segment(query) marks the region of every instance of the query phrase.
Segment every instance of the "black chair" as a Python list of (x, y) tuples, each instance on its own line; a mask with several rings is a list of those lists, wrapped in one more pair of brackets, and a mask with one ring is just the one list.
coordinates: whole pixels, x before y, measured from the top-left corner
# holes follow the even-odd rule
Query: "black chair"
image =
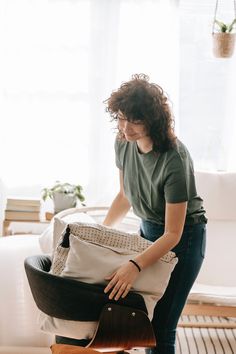
[(49, 256), (41, 255), (37, 255), (26, 258), (25, 263), (25, 268), (31, 291), (36, 304), (41, 311), (50, 316), (65, 320), (82, 321), (98, 321), (97, 328), (93, 337), (90, 341), (56, 336), (56, 343), (86, 346), (93, 349), (101, 351), (118, 351), (129, 350), (133, 348), (145, 348), (154, 347), (156, 344), (155, 336), (149, 319), (147, 315), (147, 310), (142, 296), (134, 292), (130, 292), (125, 299), (121, 299), (117, 301), (109, 300), (108, 295), (104, 293), (104, 286), (95, 284), (88, 284), (79, 281), (58, 276), (49, 273), (51, 265), (51, 260)]

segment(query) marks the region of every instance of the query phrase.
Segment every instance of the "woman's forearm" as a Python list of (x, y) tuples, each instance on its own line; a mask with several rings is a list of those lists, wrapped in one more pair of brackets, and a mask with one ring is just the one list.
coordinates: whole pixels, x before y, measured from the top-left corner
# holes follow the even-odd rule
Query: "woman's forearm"
[(172, 249), (176, 246), (175, 245), (179, 242), (179, 239), (177, 235), (173, 234), (173, 235), (167, 232), (157, 240), (148, 248), (140, 254), (133, 259), (137, 262), (141, 269), (144, 269), (149, 266), (153, 264), (159, 259), (166, 254)]
[(112, 227), (120, 222), (125, 216), (129, 210), (131, 206), (128, 200), (124, 194), (120, 193), (118, 193), (116, 197), (112, 203), (110, 208), (109, 209), (104, 221), (103, 220), (103, 225)]
[(145, 268), (151, 265), (167, 253), (177, 245), (180, 241), (183, 230), (185, 218), (186, 216), (187, 202), (182, 202), (180, 203), (166, 203), (165, 218), (165, 231), (163, 235), (158, 239), (147, 249), (135, 258), (135, 259), (141, 268)]

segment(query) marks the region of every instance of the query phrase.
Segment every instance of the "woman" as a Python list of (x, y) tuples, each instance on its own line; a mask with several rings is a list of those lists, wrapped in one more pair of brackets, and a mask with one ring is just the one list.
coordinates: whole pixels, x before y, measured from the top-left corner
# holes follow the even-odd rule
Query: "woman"
[(205, 211), (202, 205), (202, 199), (197, 195), (192, 161), (188, 151), (181, 141), (174, 135), (172, 114), (166, 97), (161, 87), (149, 82), (149, 78), (145, 75), (133, 75), (131, 80), (122, 84), (118, 90), (112, 93), (109, 99), (105, 101), (107, 105), (107, 110), (118, 123), (118, 135), (115, 142), (116, 164), (120, 171), (120, 190), (113, 202), (104, 221), (104, 225), (113, 226), (121, 220), (132, 206), (135, 214), (141, 218), (141, 225), (140, 232), (143, 237), (154, 242), (151, 246), (132, 260), (123, 265), (114, 273), (107, 277), (108, 284), (104, 291), (109, 293), (109, 298), (117, 300), (126, 296), (141, 271), (155, 262), (169, 251), (174, 251), (178, 258), (178, 262), (173, 272), (165, 294), (156, 305), (152, 322), (158, 346), (150, 351), (156, 354), (173, 354), (175, 350), (175, 339), (177, 323), (191, 288), (197, 276), (203, 261), (205, 249), (206, 223)]

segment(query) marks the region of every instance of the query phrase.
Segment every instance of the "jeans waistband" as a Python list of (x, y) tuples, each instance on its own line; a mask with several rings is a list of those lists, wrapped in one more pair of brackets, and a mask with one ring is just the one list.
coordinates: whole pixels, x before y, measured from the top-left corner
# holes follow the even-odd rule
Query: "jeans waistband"
[[(148, 220), (141, 220), (140, 231), (142, 236), (150, 240), (150, 241), (154, 241), (158, 238), (164, 233), (165, 225), (161, 224), (158, 224), (152, 221)], [(194, 224), (185, 224), (183, 230), (183, 234), (189, 235), (189, 233), (196, 232), (204, 227), (205, 228), (206, 223), (204, 222), (200, 222), (202, 223)]]
[(205, 224), (207, 223), (207, 219), (205, 215), (206, 214), (200, 214), (202, 215), (197, 215), (187, 216), (185, 221), (185, 225), (191, 225), (205, 223)]

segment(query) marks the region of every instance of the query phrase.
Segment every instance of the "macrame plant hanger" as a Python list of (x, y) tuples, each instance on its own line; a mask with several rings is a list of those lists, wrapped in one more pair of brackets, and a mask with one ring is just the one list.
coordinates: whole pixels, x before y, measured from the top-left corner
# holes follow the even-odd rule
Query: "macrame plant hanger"
[[(215, 27), (217, 19), (216, 19), (219, 2), (219, 0), (216, 0), (216, 2), (214, 16), (212, 28), (213, 46), (213, 52), (216, 58), (228, 58), (232, 56), (234, 51), (236, 33), (226, 32), (227, 28), (220, 27), (221, 31), (219, 32), (215, 32)], [(236, 19), (236, 0), (233, 0), (234, 10), (234, 19)]]

